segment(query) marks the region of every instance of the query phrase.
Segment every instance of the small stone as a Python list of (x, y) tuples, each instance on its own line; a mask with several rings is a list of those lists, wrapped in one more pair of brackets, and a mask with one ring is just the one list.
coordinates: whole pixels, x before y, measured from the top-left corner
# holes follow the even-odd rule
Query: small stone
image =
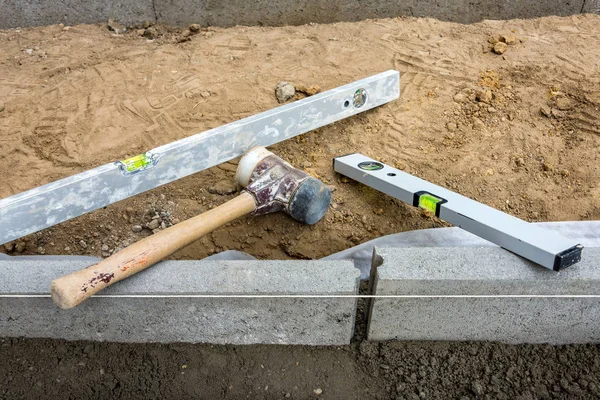
[(18, 241), (15, 246), (15, 249), (17, 253), (20, 253), (24, 251), (26, 247), (26, 243), (23, 241)]
[(237, 187), (233, 183), (222, 181), (221, 181), (216, 184), (208, 189), (208, 192), (213, 194), (224, 195), (229, 195), (234, 193), (237, 191)]
[(292, 395), (288, 392), (289, 393), (286, 393), (284, 397), (286, 398), (290, 398), (291, 396)]
[(151, 230), (155, 230), (156, 229), (159, 227), (160, 223), (158, 219), (153, 219), (152, 221), (147, 224), (147, 228)]
[(483, 130), (485, 127), (485, 123), (480, 119), (475, 117), (474, 119), (473, 117), (473, 124), (472, 128), (476, 130)]
[(295, 90), (294, 86), (287, 82), (282, 82), (278, 83), (275, 89), (275, 93), (276, 97), (280, 103), (282, 103), (290, 99), (295, 96)]
[(4, 111), (5, 109), (5, 105), (4, 103), (0, 101), (0, 112)]
[(517, 39), (515, 35), (513, 34), (507, 34), (505, 35), (501, 35), (499, 39), (500, 39), (500, 41), (505, 43), (508, 45), (512, 45), (516, 43), (517, 41)]
[(516, 159), (515, 162), (518, 167), (521, 167), (525, 165), (525, 162), (523, 158), (520, 157)]
[(143, 228), (141, 227), (143, 226), (137, 225), (133, 225), (132, 227), (132, 231), (136, 233), (141, 232)]
[(15, 247), (15, 246), (14, 242), (4, 243), (4, 249), (8, 252), (12, 252)]
[(484, 393), (484, 389), (481, 383), (477, 381), (475, 381), (474, 383), (473, 381), (472, 387), (471, 389), (474, 394), (478, 396), (482, 396)]
[(182, 37), (187, 38), (192, 35), (192, 33), (189, 29), (185, 29), (182, 33)]
[(126, 208), (126, 213), (130, 216), (134, 214), (135, 210), (133, 209), (135, 208), (129, 207)]
[(541, 114), (546, 117), (549, 118), (552, 116), (552, 111), (550, 107), (546, 105), (543, 105), (540, 109), (540, 114)]
[(195, 33), (200, 31), (201, 26), (198, 24), (191, 24), (189, 27), (189, 29), (190, 31)]
[(491, 36), (488, 38), (488, 42), (493, 45), (499, 42), (500, 41), (499, 37), (495, 36)]
[(146, 29), (145, 30), (143, 36), (149, 39), (154, 39), (158, 36), (158, 32), (155, 27), (150, 27)]
[(43, 255), (45, 254), (45, 250), (44, 248), (40, 246), (41, 247), (38, 247), (36, 251), (37, 253), (38, 254)]
[(322, 394), (323, 392), (323, 390), (321, 388), (317, 388), (313, 390), (313, 393), (318, 396)]
[(310, 162), (308, 161), (304, 161), (301, 163), (301, 167), (304, 168), (310, 168), (314, 165)]
[(458, 92), (453, 98), (454, 101), (458, 103), (462, 103), (466, 102), (469, 98), (469, 95), (465, 90)]
[(565, 177), (569, 176), (570, 172), (569, 171), (565, 169), (566, 170), (562, 170), (561, 172), (561, 175)]
[(68, 31), (72, 28), (70, 26), (66, 26), (62, 28), (62, 31)]
[(204, 98), (207, 98), (211, 96), (211, 93), (208, 91), (203, 91), (199, 94)]
[(447, 130), (451, 132), (457, 131), (456, 130), (457, 128), (457, 124), (453, 122), (448, 122), (446, 125)]
[(490, 113), (496, 113), (497, 110), (493, 107), (489, 106), (491, 107), (488, 107), (487, 111)]
[(476, 97), (477, 101), (486, 103), (490, 103), (492, 99), (492, 94), (491, 90), (487, 89), (481, 89), (476, 92)]
[(81, 241), (79, 243), (81, 247), (85, 249), (85, 247), (86, 249), (88, 245), (87, 244), (84, 240), (79, 240)]
[(121, 34), (125, 32), (126, 31), (126, 27), (115, 20), (111, 19), (109, 19), (107, 23), (107, 26), (109, 30), (113, 31), (117, 34)]
[(492, 49), (494, 53), (498, 54), (502, 54), (506, 51), (507, 47), (507, 44), (503, 42), (498, 42), (494, 44)]
[(564, 111), (568, 110), (572, 108), (572, 104), (569, 98), (565, 97), (558, 97), (555, 102), (556, 106), (559, 110)]
[(548, 163), (544, 162), (542, 165), (544, 171), (552, 171), (553, 169), (553, 165)]
[(341, 178), (341, 182), (343, 183), (347, 183), (350, 182), (350, 179), (344, 176), (344, 177)]
[(160, 228), (156, 228), (158, 229), (153, 229), (152, 232), (154, 234), (158, 233), (159, 231), (160, 233)]
[(105, 244), (103, 246), (102, 244), (101, 251), (105, 252), (109, 251), (109, 246)]

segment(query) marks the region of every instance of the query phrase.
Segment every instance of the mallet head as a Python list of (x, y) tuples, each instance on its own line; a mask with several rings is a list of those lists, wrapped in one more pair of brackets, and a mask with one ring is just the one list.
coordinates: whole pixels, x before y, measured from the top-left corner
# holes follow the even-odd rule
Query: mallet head
[(282, 159), (263, 147), (253, 147), (243, 156), (238, 165), (236, 176), (236, 181), (255, 197), (257, 207), (254, 214), (264, 214), (282, 210), (297, 220), (306, 224), (313, 224), (319, 221), (325, 214), (330, 204), (331, 196), (331, 190), (321, 181), (293, 167)]

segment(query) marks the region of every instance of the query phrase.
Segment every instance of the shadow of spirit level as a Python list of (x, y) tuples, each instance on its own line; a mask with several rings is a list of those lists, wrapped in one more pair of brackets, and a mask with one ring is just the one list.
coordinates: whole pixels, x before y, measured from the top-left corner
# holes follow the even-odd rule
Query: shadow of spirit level
[(350, 178), (409, 204), (428, 210), (440, 218), (478, 236), (549, 269), (558, 271), (580, 261), (583, 247), (574, 240), (566, 238), (555, 232), (539, 227), (468, 198), (362, 155), (358, 153), (334, 158), (334, 170)]

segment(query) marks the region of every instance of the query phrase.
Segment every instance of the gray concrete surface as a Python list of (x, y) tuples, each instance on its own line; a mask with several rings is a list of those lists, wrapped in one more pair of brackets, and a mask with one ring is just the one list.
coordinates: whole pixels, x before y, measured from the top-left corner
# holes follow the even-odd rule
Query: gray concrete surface
[[(251, 297), (258, 295), (352, 295), (357, 293), (360, 273), (349, 261), (165, 261), (124, 281), (118, 283), (71, 310), (61, 310), (54, 305), (48, 295), (49, 283), (55, 278), (90, 265), (85, 261), (26, 260), (0, 260), (0, 337), (32, 337), (131, 342), (200, 342), (220, 344), (288, 344), (337, 345), (349, 343), (353, 333), (356, 305), (356, 298), (279, 298)], [(251, 296), (244, 298), (208, 298), (192, 297), (199, 295), (238, 295)]]
[(600, 14), (600, 0), (584, 0), (584, 3), (582, 7), (582, 13), (593, 13)]
[(131, 24), (147, 20), (155, 22), (155, 11), (153, 7), (153, 0), (94, 0), (90, 1), (84, 0), (0, 0), (0, 29), (57, 24), (62, 23), (66, 25), (71, 25), (85, 23), (97, 23), (106, 22), (110, 18), (118, 18), (123, 24)]
[(481, 0), (475, 2), (468, 0), (439, 1), (435, 0), (409, 0), (401, 1), (379, 0), (297, 0), (257, 1), (235, 0), (212, 1), (206, 0), (106, 0), (96, 1), (74, 0), (51, 1), (45, 0), (0, 0), (0, 28), (6, 28), (54, 24), (99, 23), (113, 17), (125, 24), (131, 24), (145, 20), (167, 24), (182, 25), (198, 23), (204, 26), (264, 25), (275, 26), (362, 20), (369, 18), (381, 18), (401, 16), (429, 17), (456, 22), (467, 23), (488, 19), (530, 18), (551, 15), (570, 15), (585, 12), (599, 12), (598, 0), (525, 0), (521, 1)]
[(556, 344), (600, 342), (600, 248), (584, 248), (581, 262), (559, 273), (545, 269), (502, 249), (493, 247), (421, 248), (374, 249), (373, 294), (380, 296), (394, 295), (399, 297), (374, 299), (371, 304), (368, 332), (368, 338), (372, 340), (442, 340), (457, 341), (474, 340), (497, 341), (509, 343), (549, 343)]

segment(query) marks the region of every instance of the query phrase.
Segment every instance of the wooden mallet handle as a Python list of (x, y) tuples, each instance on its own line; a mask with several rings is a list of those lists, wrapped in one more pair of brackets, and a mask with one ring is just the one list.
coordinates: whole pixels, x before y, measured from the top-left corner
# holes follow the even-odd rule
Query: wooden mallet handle
[(237, 197), (211, 210), (154, 234), (133, 244), (92, 266), (54, 280), (51, 284), (51, 298), (60, 308), (69, 309), (79, 304), (94, 294), (109, 286), (151, 266), (223, 225), (249, 213), (255, 210), (256, 204), (252, 194), (244, 192)]

